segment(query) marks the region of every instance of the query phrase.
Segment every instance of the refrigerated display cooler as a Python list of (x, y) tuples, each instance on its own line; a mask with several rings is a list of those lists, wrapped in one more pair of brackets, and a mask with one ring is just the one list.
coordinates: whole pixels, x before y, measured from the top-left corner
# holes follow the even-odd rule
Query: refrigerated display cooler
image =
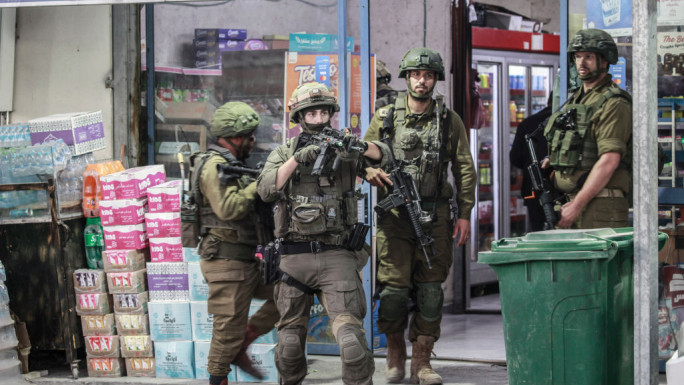
[(476, 205), (471, 217), (472, 235), (468, 272), (471, 287), (496, 281), (496, 276), (489, 266), (478, 263), (478, 253), (490, 249), (492, 241), (506, 237), (522, 236), (528, 230), (528, 219), (525, 206), (520, 191), (524, 171), (513, 166), (509, 163), (509, 153), (518, 124), (526, 117), (539, 111), (546, 106), (553, 83), (553, 78), (559, 69), (559, 55), (540, 52), (523, 52), (473, 49), (473, 67), (477, 69), (480, 79), (480, 94), (485, 117), (485, 125), (478, 129), (471, 129), (470, 136), (471, 152), (476, 163), (479, 181), (476, 197)]

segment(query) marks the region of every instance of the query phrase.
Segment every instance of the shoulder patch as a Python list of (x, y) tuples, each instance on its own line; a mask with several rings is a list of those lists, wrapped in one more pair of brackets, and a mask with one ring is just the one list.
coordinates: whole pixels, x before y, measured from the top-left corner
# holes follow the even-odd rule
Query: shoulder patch
[(380, 109), (375, 113), (379, 116), (379, 117), (384, 119), (384, 118), (388, 116), (389, 108), (384, 108), (384, 107)]

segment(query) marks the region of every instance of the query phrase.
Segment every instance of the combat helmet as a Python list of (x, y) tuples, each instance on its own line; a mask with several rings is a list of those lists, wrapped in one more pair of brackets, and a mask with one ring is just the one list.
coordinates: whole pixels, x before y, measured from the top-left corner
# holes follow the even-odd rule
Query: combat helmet
[(444, 65), (441, 57), (439, 53), (433, 49), (422, 47), (410, 49), (404, 56), (399, 67), (399, 78), (405, 78), (408, 70), (430, 70), (435, 72), (438, 80), (445, 80)]
[[(567, 52), (570, 54), (577, 52), (591, 52), (600, 54), (610, 64), (616, 64), (618, 59), (617, 45), (611, 36), (605, 31), (597, 29), (584, 29), (577, 32), (577, 34), (569, 41)], [(569, 60), (573, 57), (570, 55), (569, 54)]]
[(210, 129), (211, 134), (218, 138), (248, 136), (255, 132), (258, 127), (261, 120), (259, 116), (252, 107), (243, 102), (227, 102), (216, 110), (212, 118)]
[(380, 84), (388, 84), (391, 80), (391, 74), (387, 68), (386, 64), (382, 61), (380, 60), (376, 60), (376, 81)]
[(290, 113), (290, 121), (294, 123), (299, 123), (306, 129), (305, 124), (300, 113), (305, 109), (313, 107), (329, 107), (331, 116), (340, 110), (337, 100), (334, 94), (329, 90), (327, 86), (321, 83), (312, 82), (299, 85), (293, 92), (288, 102), (288, 106)]

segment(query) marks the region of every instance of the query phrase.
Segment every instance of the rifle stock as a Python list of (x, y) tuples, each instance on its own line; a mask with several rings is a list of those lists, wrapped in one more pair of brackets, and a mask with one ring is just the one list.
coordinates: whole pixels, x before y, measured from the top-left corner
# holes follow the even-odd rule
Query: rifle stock
[(525, 199), (531, 199), (539, 195), (539, 201), (542, 206), (545, 218), (544, 229), (547, 230), (553, 229), (556, 221), (556, 214), (554, 210), (554, 200), (550, 185), (547, 180), (543, 177), (542, 170), (536, 154), (533, 141), (533, 137), (539, 128), (532, 133), (525, 135), (525, 138), (532, 162), (527, 168), (532, 184), (533, 195), (529, 197), (525, 197)]

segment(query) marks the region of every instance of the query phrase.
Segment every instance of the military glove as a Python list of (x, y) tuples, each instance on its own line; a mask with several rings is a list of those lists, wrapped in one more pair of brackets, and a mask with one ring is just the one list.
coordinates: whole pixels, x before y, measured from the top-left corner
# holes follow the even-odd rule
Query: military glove
[(321, 150), (317, 145), (312, 144), (298, 150), (294, 155), (294, 159), (300, 164), (315, 161), (317, 157)]
[(344, 150), (348, 151), (354, 151), (364, 153), (368, 148), (368, 144), (353, 134), (349, 133), (343, 139), (343, 144)]

